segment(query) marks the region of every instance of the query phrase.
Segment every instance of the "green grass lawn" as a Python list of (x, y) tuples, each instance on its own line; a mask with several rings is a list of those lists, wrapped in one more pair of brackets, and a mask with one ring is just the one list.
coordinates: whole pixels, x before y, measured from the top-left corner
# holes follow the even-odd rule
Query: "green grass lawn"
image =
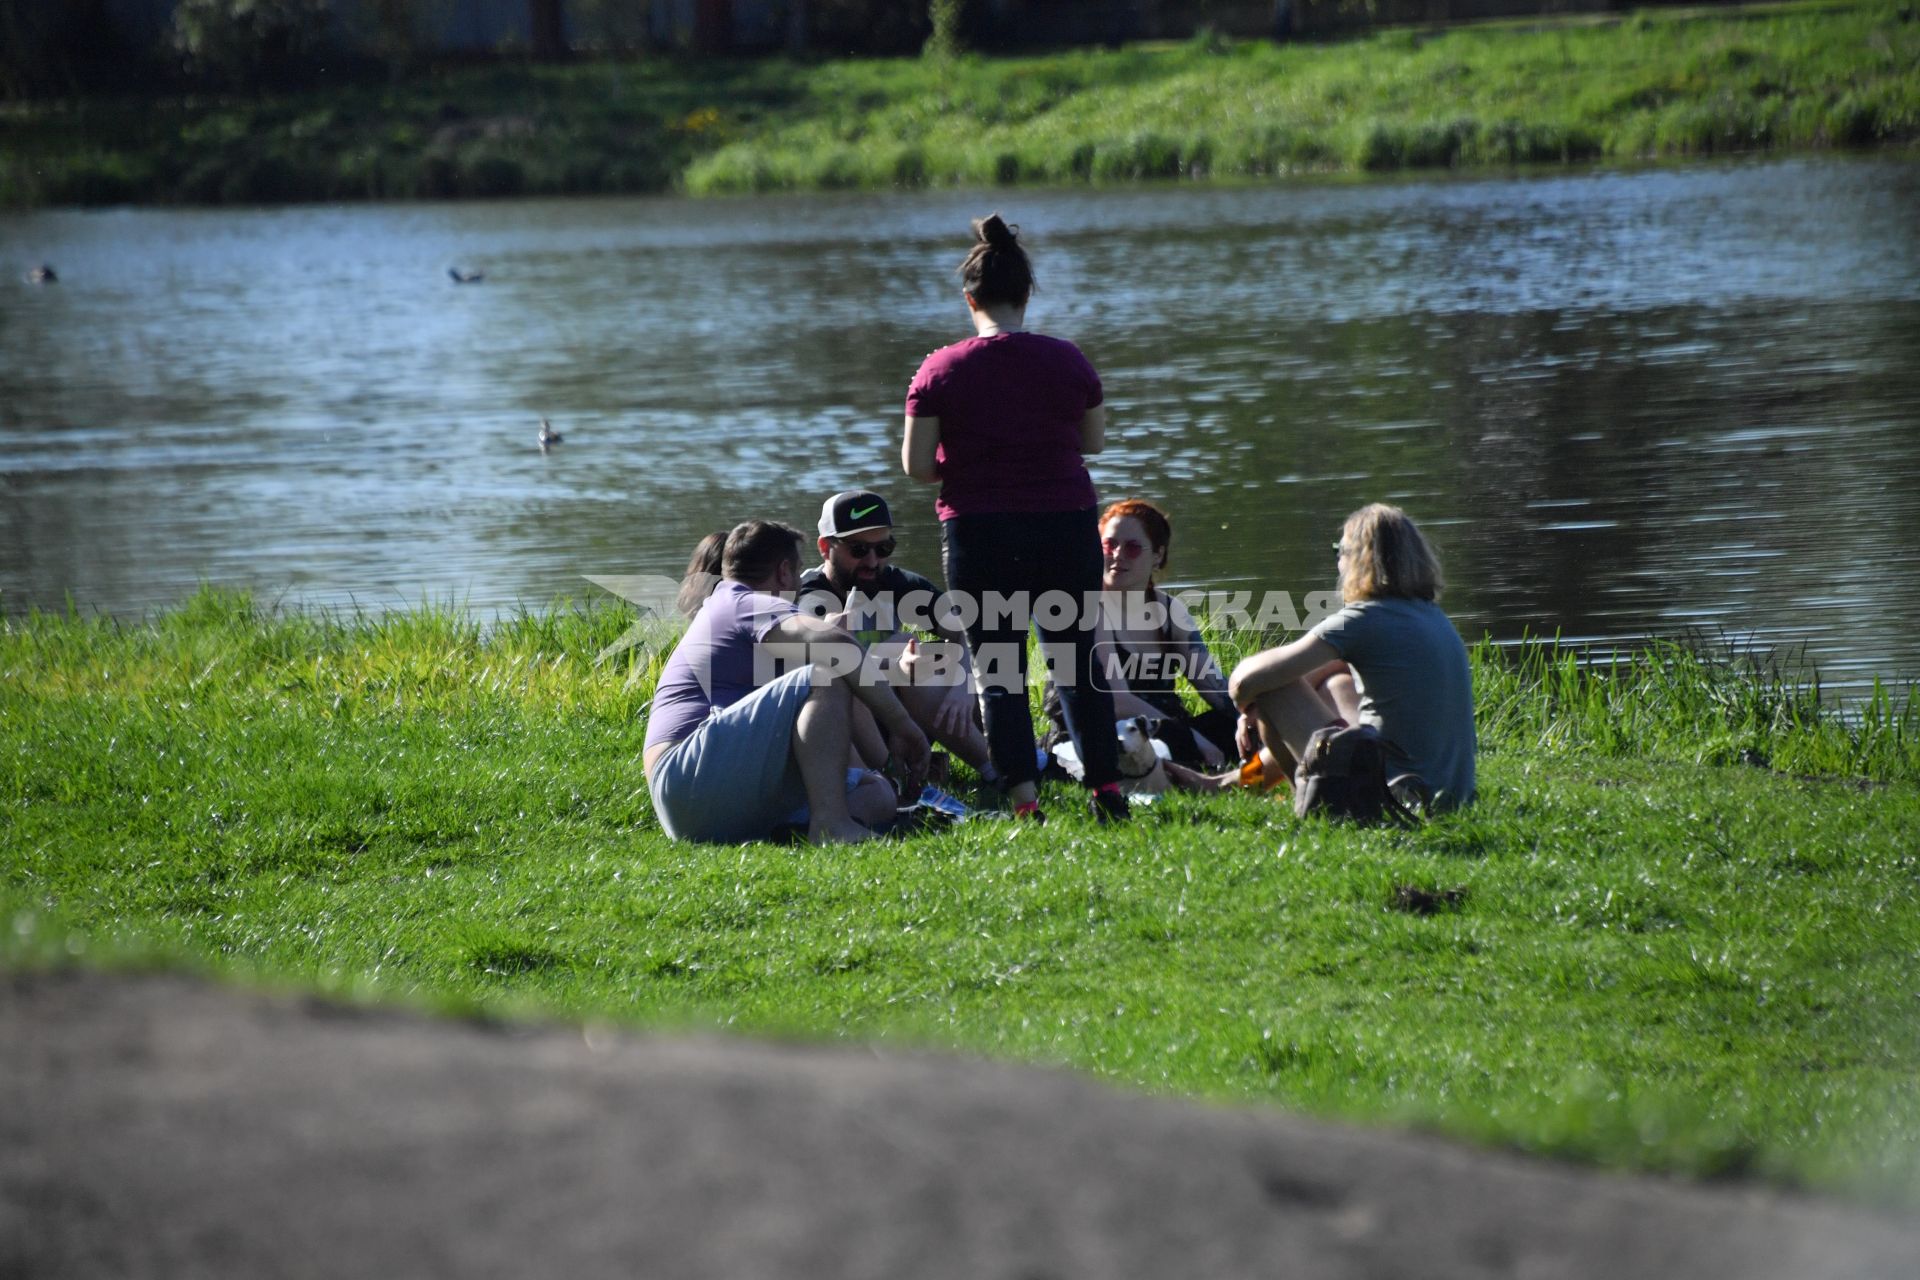
[[(654, 823), (640, 767), (641, 719), (664, 639), (595, 662), (632, 621), (624, 609), (556, 610), (483, 629), (447, 611), (340, 620), (256, 610), (245, 596), (209, 591), (146, 624), (31, 615), (0, 629), (0, 963), (167, 966), (432, 1007), (953, 1048), (1003, 1059), (1063, 1065), (1139, 1089), (1283, 1106), (1375, 1124), (1412, 1126), (1619, 1167), (1762, 1176), (1879, 1203), (1920, 1205), (1920, 705), (1909, 689), (1841, 724), (1787, 682), (1667, 646), (1613, 669), (1479, 649), (1483, 802), (1418, 831), (1362, 831), (1301, 822), (1272, 799), (1165, 797), (1124, 830), (1096, 827), (1061, 790), (1044, 829), (995, 821), (854, 848), (676, 846)], [(1430, 914), (1409, 910), (1407, 887), (1434, 895)]]
[(1920, 139), (1920, 9), (1910, 0), (1844, 0), (1528, 20), (1421, 31), (1399, 28), (1340, 43), (1284, 45), (1213, 40), (1012, 58), (700, 61), (657, 58), (636, 63), (453, 70), (394, 85), (271, 98), (17, 104), (0, 111), (0, 203), (224, 202), (680, 190), (703, 192), (1261, 177), (1285, 173), (1578, 163), (1785, 149), (1904, 144)]

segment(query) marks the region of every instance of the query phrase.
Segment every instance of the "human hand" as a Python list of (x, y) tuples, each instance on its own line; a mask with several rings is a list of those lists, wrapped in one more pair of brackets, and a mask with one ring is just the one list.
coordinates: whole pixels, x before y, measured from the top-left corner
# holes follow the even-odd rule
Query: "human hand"
[(895, 662), (895, 667), (902, 675), (906, 684), (915, 684), (919, 682), (918, 671), (927, 662), (921, 650), (917, 636), (908, 635), (901, 647)]
[(1262, 744), (1256, 723), (1250, 714), (1242, 713), (1236, 729), (1236, 744), (1242, 759), (1250, 759), (1258, 753)]
[(931, 749), (926, 737), (911, 720), (904, 720), (902, 725), (888, 735), (887, 744), (892, 759), (905, 771), (900, 781), (900, 800), (906, 804), (912, 804), (917, 800), (924, 785), (931, 762)]
[(934, 710), (932, 716), (932, 725), (935, 736), (952, 739), (962, 736), (973, 726), (974, 700), (969, 686), (964, 682), (953, 686)]

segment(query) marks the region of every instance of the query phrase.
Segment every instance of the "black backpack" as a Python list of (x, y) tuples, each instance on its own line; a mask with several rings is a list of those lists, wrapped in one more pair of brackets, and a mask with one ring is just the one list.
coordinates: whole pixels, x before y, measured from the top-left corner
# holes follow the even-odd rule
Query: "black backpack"
[(1392, 758), (1400, 753), (1376, 730), (1368, 726), (1333, 726), (1315, 731), (1297, 768), (1294, 784), (1294, 812), (1302, 818), (1312, 813), (1369, 826), (1392, 822), (1408, 827), (1418, 823), (1427, 804), (1429, 788), (1416, 774), (1390, 775)]

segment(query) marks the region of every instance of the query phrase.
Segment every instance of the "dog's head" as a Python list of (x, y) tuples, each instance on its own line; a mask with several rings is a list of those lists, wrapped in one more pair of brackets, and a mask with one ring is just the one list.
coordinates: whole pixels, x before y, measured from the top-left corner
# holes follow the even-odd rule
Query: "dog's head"
[(1132, 792), (1141, 793), (1161, 790), (1166, 785), (1160, 757), (1150, 733), (1151, 724), (1145, 716), (1138, 716), (1120, 721), (1117, 726), (1119, 741), (1119, 763), (1123, 787)]

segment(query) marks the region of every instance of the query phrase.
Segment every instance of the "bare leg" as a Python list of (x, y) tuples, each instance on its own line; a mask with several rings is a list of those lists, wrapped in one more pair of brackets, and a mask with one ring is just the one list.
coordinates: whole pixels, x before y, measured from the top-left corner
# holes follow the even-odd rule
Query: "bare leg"
[(890, 754), (884, 738), (870, 710), (856, 699), (851, 702), (850, 736), (856, 757), (849, 767), (864, 767), (877, 770), (883, 768)]
[(1172, 761), (1165, 761), (1162, 767), (1170, 783), (1178, 790), (1205, 793), (1225, 791), (1235, 786), (1238, 780), (1237, 770), (1218, 774), (1209, 774), (1189, 768)]
[(989, 763), (990, 753), (985, 736), (970, 717), (959, 734), (934, 734), (932, 730), (933, 713), (947, 698), (950, 690), (944, 686), (920, 685), (896, 685), (896, 694), (916, 723), (934, 741), (950, 750), (955, 756), (979, 772)]
[[(1291, 774), (1313, 733), (1338, 717), (1357, 723), (1357, 696), (1351, 674), (1344, 663), (1333, 663), (1305, 677), (1260, 696), (1250, 710), (1261, 740), (1260, 758), (1265, 777), (1278, 780)], [(1169, 780), (1179, 789), (1199, 792), (1226, 791), (1239, 783), (1238, 771), (1209, 775), (1168, 762), (1165, 767)]]
[(1302, 679), (1260, 695), (1251, 710), (1263, 744), (1263, 756), (1270, 751), (1281, 766), (1289, 762), (1281, 756), (1283, 751), (1296, 761), (1302, 757), (1312, 734), (1335, 718), (1337, 713), (1333, 704)]
[(1329, 680), (1321, 691), (1334, 705), (1339, 715), (1350, 724), (1358, 724), (1360, 720), (1360, 700), (1354, 680), (1350, 675), (1340, 675)]
[(871, 828), (892, 821), (897, 813), (898, 798), (892, 785), (885, 779), (876, 774), (869, 774), (847, 796), (847, 806), (850, 816), (856, 821)]
[(791, 750), (807, 793), (810, 813), (809, 839), (818, 842), (850, 842), (870, 838), (873, 833), (854, 819), (849, 812), (845, 782), (849, 749), (852, 694), (844, 679), (839, 677), (814, 686), (794, 726)]
[(1350, 724), (1359, 724), (1359, 696), (1350, 668), (1343, 662), (1331, 663), (1308, 676), (1307, 683), (1317, 690), (1325, 701), (1334, 707), (1338, 715)]
[[(1240, 770), (1236, 768), (1217, 773), (1207, 773), (1184, 766), (1172, 761), (1165, 761), (1163, 768), (1171, 784), (1177, 789), (1190, 792), (1209, 793), (1229, 791), (1243, 785)], [(1292, 774), (1292, 761), (1283, 745), (1277, 752), (1263, 742), (1260, 752), (1263, 774), (1267, 781), (1262, 786), (1276, 785)]]

